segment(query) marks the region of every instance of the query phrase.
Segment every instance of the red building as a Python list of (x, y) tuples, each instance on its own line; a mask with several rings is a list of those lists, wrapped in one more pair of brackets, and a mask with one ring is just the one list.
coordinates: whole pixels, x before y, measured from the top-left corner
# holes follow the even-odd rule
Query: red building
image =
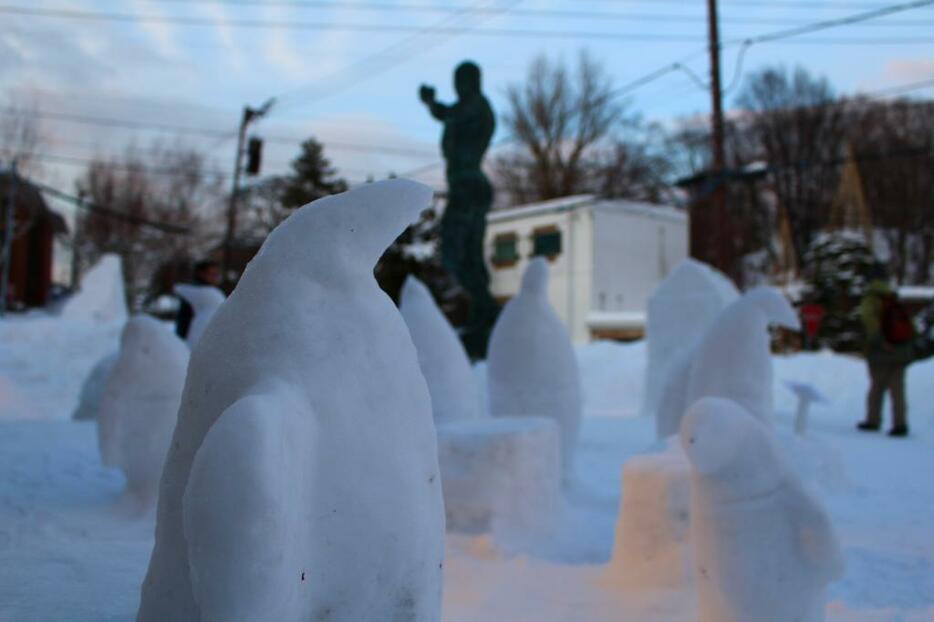
[[(39, 307), (46, 304), (52, 280), (54, 235), (67, 233), (67, 225), (60, 215), (49, 208), (39, 190), (20, 176), (15, 181), (13, 230), (8, 295), (8, 308)], [(11, 173), (0, 173), (0, 230), (5, 236), (6, 208), (13, 181)]]

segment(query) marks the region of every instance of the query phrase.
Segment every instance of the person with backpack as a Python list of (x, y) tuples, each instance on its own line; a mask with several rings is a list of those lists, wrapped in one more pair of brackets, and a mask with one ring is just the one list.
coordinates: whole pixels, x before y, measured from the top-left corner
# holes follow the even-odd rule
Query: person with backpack
[[(213, 260), (208, 259), (197, 262), (194, 267), (194, 276), (192, 284), (204, 286), (208, 285), (219, 287), (221, 282), (220, 264)], [(182, 298), (180, 298), (180, 305), (176, 316), (175, 327), (175, 331), (179, 338), (186, 339), (194, 317), (194, 310), (190, 303)]]
[(888, 284), (883, 270), (877, 269), (859, 306), (865, 335), (865, 352), (871, 382), (867, 398), (867, 417), (856, 426), (862, 431), (879, 431), (882, 423), (882, 406), (885, 394), (888, 393), (892, 402), (893, 422), (888, 436), (905, 437), (909, 432), (905, 391), (905, 371), (914, 358), (914, 328), (911, 315)]

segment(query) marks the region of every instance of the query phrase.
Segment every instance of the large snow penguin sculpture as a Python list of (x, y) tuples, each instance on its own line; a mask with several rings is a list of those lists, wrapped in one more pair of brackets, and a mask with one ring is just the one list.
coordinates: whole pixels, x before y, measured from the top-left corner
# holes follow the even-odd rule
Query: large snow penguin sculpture
[(660, 439), (677, 434), (685, 411), (689, 405), (703, 397), (722, 397), (738, 402), (763, 422), (771, 423), (773, 411), (773, 373), (768, 326), (775, 325), (796, 330), (800, 328), (800, 321), (790, 304), (781, 292), (772, 287), (760, 286), (748, 291), (721, 312), (696, 346), (672, 363), (657, 414), (657, 432)]
[(408, 327), (417, 352), (420, 366), (427, 382), (431, 397), (435, 423), (439, 424), (480, 418), (480, 406), (475, 389), (474, 380), (468, 357), (460, 340), (434, 301), (428, 288), (414, 276), (408, 276), (401, 291), (399, 309)]
[(144, 622), (173, 620), (381, 622), (387, 620), (435, 622), (440, 619), (444, 518), (430, 399), (407, 328), (391, 300), (377, 287), (372, 268), (385, 248), (429, 204), (431, 189), (407, 180), (393, 180), (368, 185), (314, 202), (298, 211), (271, 233), (226, 303), (219, 309), (193, 352), (178, 423), (161, 484), (155, 546), (143, 588), (138, 619)]
[(193, 318), (186, 337), (187, 342), (191, 348), (195, 346), (215, 313), (225, 300), (224, 294), (219, 288), (209, 285), (201, 285), (179, 284), (174, 287), (175, 293), (190, 304), (194, 312)]
[(578, 367), (568, 332), (548, 302), (548, 265), (543, 257), (535, 257), (526, 268), (519, 293), (505, 305), (491, 335), (487, 367), (490, 413), (494, 416), (540, 416), (555, 419), (560, 429), (563, 472), (566, 479), (572, 477), (575, 451), (578, 440), (581, 412), (581, 393)]
[(692, 466), (692, 495), (691, 518), (699, 595), (699, 622), (821, 622), (824, 618), (825, 587), (843, 573), (842, 557), (830, 521), (819, 503), (806, 492), (794, 471), (783, 458), (770, 430), (739, 405), (723, 398), (704, 398), (691, 406), (681, 425), (681, 442)]
[(169, 330), (152, 317), (141, 315), (130, 319), (123, 329), (119, 351), (114, 360), (102, 392), (97, 420), (99, 447), (104, 464), (121, 469), (127, 477), (127, 492), (135, 496), (142, 508), (154, 505), (160, 477), (175, 425), (183, 388), (188, 360), (188, 347)]
[(768, 327), (774, 325), (796, 330), (800, 330), (800, 320), (785, 296), (777, 289), (765, 285), (750, 290), (723, 311), (708, 331), (695, 353), (687, 388), (687, 406), (706, 396), (723, 397), (737, 402), (762, 422), (770, 424), (773, 416), (773, 368)]

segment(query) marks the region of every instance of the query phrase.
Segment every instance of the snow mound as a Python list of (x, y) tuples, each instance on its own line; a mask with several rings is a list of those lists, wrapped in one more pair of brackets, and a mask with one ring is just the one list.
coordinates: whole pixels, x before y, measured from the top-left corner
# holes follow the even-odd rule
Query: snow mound
[(690, 466), (679, 444), (672, 442), (665, 451), (633, 457), (624, 464), (622, 482), (623, 491), (612, 560), (608, 572), (613, 583), (628, 591), (638, 592), (647, 589), (682, 589), (693, 582), (693, 565), (690, 536)]
[(738, 403), (722, 398), (705, 398), (692, 405), (682, 422), (681, 442), (692, 466), (692, 539), (695, 549), (700, 622), (724, 622), (752, 620), (764, 622), (821, 622), (824, 618), (827, 585), (843, 574), (842, 554), (824, 507), (807, 492), (770, 431), (761, 421)]
[(154, 546), (137, 618), (142, 622), (170, 620), (327, 620), (331, 622), (373, 622), (396, 619), (417, 622), (438, 622), (440, 617), (444, 536), (444, 512), (430, 397), (409, 332), (393, 302), (377, 286), (372, 269), (384, 250), (430, 203), (431, 189), (403, 179), (370, 184), (319, 200), (298, 210), (270, 234), (226, 303), (218, 310), (193, 351), (176, 429), (161, 482)]
[(468, 357), (459, 338), (434, 301), (428, 288), (417, 278), (409, 275), (404, 284), (401, 292), (399, 309), (407, 325), (418, 355), (419, 365), (427, 383), (431, 396), (434, 419), (437, 424), (476, 419), (480, 417), (482, 412), (476, 396), (473, 375)]
[(731, 281), (722, 273), (704, 263), (691, 259), (684, 259), (658, 286), (649, 299), (646, 334), (648, 349), (648, 362), (645, 374), (645, 392), (640, 414), (654, 417), (661, 401), (665, 384), (671, 368), (684, 352), (690, 351), (700, 340), (722, 310), (738, 298), (739, 293)]
[(581, 413), (581, 383), (576, 357), (567, 331), (547, 300), (548, 264), (544, 258), (536, 257), (528, 264), (519, 293), (505, 305), (492, 331), (487, 364), (487, 389), (491, 415), (498, 417), (526, 416), (552, 418), (558, 425), (561, 438), (561, 455), (564, 475), (567, 480), (573, 477), (574, 456), (578, 441)]
[(177, 284), (174, 288), (175, 293), (189, 303), (193, 310), (193, 318), (186, 337), (186, 341), (190, 348), (194, 348), (216, 311), (225, 302), (225, 295), (218, 287), (208, 285), (204, 286), (185, 284)]
[(525, 536), (546, 531), (559, 505), (561, 475), (559, 433), (553, 420), (544, 418), (514, 417), (467, 421), (438, 425), (438, 446), (448, 531), (475, 534), (491, 532), (495, 526), (500, 530)]
[(32, 403), (17, 389), (12, 380), (5, 376), (0, 375), (0, 420), (29, 419), (33, 419), (42, 418), (42, 413), (38, 411)]
[(79, 291), (66, 301), (62, 311), (63, 316), (70, 319), (88, 319), (100, 322), (124, 322), (127, 317), (126, 301), (121, 258), (114, 254), (105, 254), (98, 261), (82, 278)]
[(140, 315), (130, 319), (123, 330), (120, 350), (113, 363), (101, 396), (97, 420), (99, 446), (103, 463), (121, 470), (127, 478), (127, 491), (134, 496), (142, 507), (148, 507), (154, 503), (159, 480), (176, 421), (188, 360), (188, 351), (183, 342), (158, 321), (148, 316)]
[(119, 352), (114, 352), (101, 358), (90, 371), (82, 386), (77, 407), (71, 417), (76, 420), (92, 420), (97, 418), (104, 390), (110, 374), (118, 358)]

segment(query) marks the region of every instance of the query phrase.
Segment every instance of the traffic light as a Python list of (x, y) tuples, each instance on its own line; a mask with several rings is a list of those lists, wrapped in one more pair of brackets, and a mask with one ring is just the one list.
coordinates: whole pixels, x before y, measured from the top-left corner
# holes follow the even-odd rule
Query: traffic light
[(248, 142), (247, 151), (247, 162), (245, 171), (247, 175), (255, 176), (259, 174), (261, 166), (263, 140), (257, 137), (251, 137)]

